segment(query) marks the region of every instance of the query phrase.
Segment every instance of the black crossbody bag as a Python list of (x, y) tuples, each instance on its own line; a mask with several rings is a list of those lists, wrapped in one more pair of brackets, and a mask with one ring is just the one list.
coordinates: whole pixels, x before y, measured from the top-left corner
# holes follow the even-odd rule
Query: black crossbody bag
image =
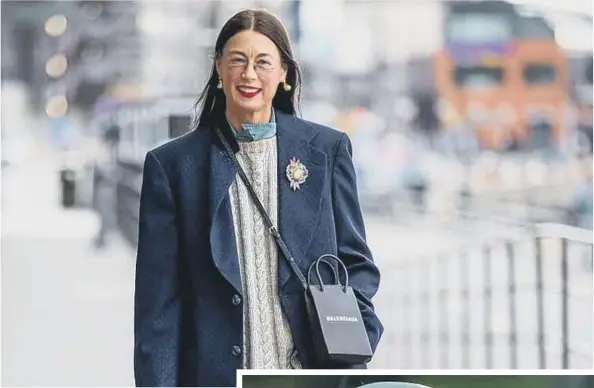
[[(306, 279), (279, 233), (269, 217), (230, 146), (218, 127), (216, 132), (227, 152), (237, 167), (239, 175), (249, 192), (263, 219), (266, 226), (304, 289), (307, 314), (309, 319), (316, 359), (316, 367), (325, 368), (339, 367), (343, 365), (365, 364), (371, 360), (373, 354), (358, 304), (352, 288), (348, 284), (348, 273), (345, 265), (339, 258), (331, 254), (322, 255), (310, 265)], [(328, 265), (332, 270), (334, 275), (334, 284), (324, 284), (320, 272), (320, 264)], [(345, 274), (345, 282), (341, 284), (339, 274), (336, 268), (331, 264), (330, 260), (335, 261)], [(314, 269), (318, 279), (318, 284), (314, 284), (311, 280), (311, 276)]]

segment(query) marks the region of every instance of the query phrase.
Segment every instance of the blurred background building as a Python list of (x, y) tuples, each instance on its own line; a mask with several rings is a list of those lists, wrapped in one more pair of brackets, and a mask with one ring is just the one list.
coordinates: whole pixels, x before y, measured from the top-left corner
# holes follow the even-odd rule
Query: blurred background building
[[(289, 30), (304, 76), (302, 117), (346, 131), (353, 140), (360, 195), (366, 216), (369, 240), (385, 280), (376, 301), (387, 329), (373, 366), (379, 368), (470, 367), (555, 368), (592, 367), (592, 4), (589, 0), (447, 1), (300, 0), (168, 1), (140, 0), (136, 1), (2, 1), (1, 7), (3, 291), (3, 345), (2, 375), (7, 384), (84, 384), (91, 377), (100, 385), (131, 385), (131, 295), (142, 162), (148, 150), (188, 131), (194, 99), (208, 77), (215, 37), (226, 19), (244, 7), (263, 7), (279, 16)], [(48, 349), (55, 349), (41, 333), (50, 330), (77, 338), (58, 358), (39, 351), (39, 340)], [(107, 362), (101, 371), (81, 360), (79, 367), (62, 372), (60, 365), (70, 363), (86, 346)], [(47, 317), (47, 308), (67, 313), (78, 325)], [(114, 341), (98, 329), (108, 322)], [(42, 369), (37, 378), (29, 373), (31, 364)], [(23, 318), (35, 323), (22, 326)]]

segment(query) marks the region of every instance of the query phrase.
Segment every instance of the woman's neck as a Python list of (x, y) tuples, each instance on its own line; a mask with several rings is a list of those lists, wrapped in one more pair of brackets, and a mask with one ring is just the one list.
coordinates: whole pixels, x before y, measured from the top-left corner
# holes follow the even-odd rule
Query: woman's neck
[(261, 111), (255, 112), (235, 112), (227, 107), (226, 114), (227, 119), (237, 132), (243, 131), (242, 124), (265, 124), (270, 122), (271, 116), (271, 108), (265, 109)]

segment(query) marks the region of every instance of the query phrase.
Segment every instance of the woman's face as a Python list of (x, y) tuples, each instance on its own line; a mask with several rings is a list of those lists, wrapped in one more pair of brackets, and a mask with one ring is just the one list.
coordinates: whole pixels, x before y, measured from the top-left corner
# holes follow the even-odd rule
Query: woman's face
[(222, 81), (228, 109), (234, 112), (243, 112), (253, 114), (261, 113), (265, 114), (270, 111), (275, 94), (280, 83), (286, 79), (286, 68), (282, 62), (280, 52), (272, 40), (260, 33), (250, 30), (245, 30), (233, 36), (224, 47), (222, 56), (216, 63), (217, 71)]

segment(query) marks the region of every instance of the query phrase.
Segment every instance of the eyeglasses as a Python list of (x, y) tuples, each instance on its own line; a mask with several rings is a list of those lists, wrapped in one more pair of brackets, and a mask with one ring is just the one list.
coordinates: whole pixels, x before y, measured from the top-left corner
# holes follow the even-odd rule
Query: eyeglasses
[[(257, 74), (261, 75), (265, 75), (269, 74), (273, 69), (274, 71), (274, 66), (268, 61), (263, 59), (259, 59), (253, 64), (254, 70)], [(228, 67), (236, 71), (243, 70), (243, 71), (247, 70), (248, 62), (245, 58), (236, 57), (230, 59), (226, 62)]]

